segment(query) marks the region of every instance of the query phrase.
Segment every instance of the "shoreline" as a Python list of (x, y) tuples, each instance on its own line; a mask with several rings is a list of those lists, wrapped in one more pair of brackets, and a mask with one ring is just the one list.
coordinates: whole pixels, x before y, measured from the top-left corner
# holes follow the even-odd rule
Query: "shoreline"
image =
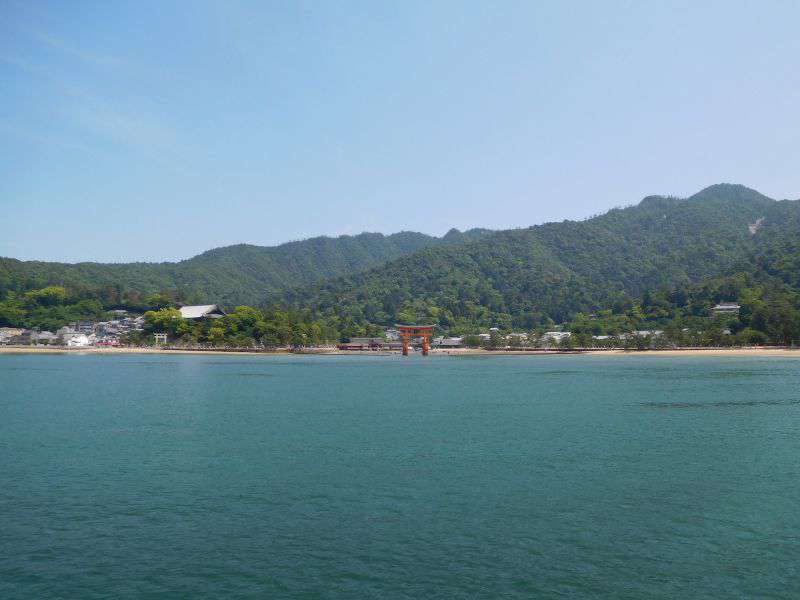
[[(800, 358), (800, 348), (762, 347), (750, 348), (699, 348), (652, 350), (612, 349), (560, 350), (491, 350), (464, 348), (442, 349), (434, 349), (430, 351), (431, 356), (546, 356), (569, 355), (604, 356), (659, 356), (666, 357), (689, 356), (750, 356)], [(211, 349), (207, 350), (193, 349), (174, 349), (135, 347), (116, 348), (110, 347), (65, 348), (59, 347), (13, 346), (0, 346), (0, 355), (27, 354), (99, 354), (103, 355), (124, 354), (244, 355), (249, 356), (302, 355), (337, 356), (385, 356), (400, 355), (400, 351), (347, 351), (323, 348), (311, 349), (295, 352), (288, 350), (271, 350), (267, 351)]]

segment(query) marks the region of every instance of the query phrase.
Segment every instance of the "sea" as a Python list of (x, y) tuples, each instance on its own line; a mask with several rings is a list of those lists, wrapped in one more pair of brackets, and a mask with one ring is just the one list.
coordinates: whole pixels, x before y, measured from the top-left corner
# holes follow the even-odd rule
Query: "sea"
[(800, 598), (800, 360), (770, 357), (544, 356), (302, 356), (65, 354), (61, 355), (0, 355), (0, 598), (414, 598)]

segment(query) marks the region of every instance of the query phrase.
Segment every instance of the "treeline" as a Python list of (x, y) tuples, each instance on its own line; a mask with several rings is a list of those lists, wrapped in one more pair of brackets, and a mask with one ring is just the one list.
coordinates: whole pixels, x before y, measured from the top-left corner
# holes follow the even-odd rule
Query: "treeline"
[[(758, 280), (747, 274), (738, 274), (733, 276), (718, 278), (690, 288), (646, 292), (638, 301), (622, 300), (609, 309), (590, 314), (580, 313), (563, 327), (574, 334), (563, 344), (569, 346), (612, 346), (617, 345), (649, 347), (670, 346), (717, 346), (773, 344), (778, 345), (800, 345), (800, 292), (776, 279)], [(735, 302), (741, 306), (739, 314), (715, 314), (709, 309), (720, 302)], [(628, 335), (637, 331), (651, 332), (640, 336)], [(603, 336), (609, 339), (597, 340), (594, 336)], [(657, 336), (653, 335), (654, 330), (664, 332)]]
[(279, 307), (259, 308), (239, 306), (220, 319), (183, 320), (177, 308), (180, 298), (165, 292), (142, 297), (137, 294), (129, 295), (124, 303), (119, 302), (120, 298), (103, 289), (74, 291), (60, 286), (48, 286), (21, 293), (7, 291), (0, 299), (0, 327), (13, 327), (54, 332), (64, 326), (80, 321), (107, 321), (115, 317), (109, 311), (119, 309), (145, 315), (145, 331), (129, 333), (123, 341), (132, 344), (153, 344), (153, 333), (168, 333), (169, 343), (189, 345), (201, 344), (238, 347), (263, 346), (309, 346), (335, 342), (347, 337), (382, 334), (382, 328), (366, 323), (358, 323), (351, 319), (315, 319), (309, 310), (286, 310)]
[(84, 320), (98, 321), (108, 315), (102, 303), (98, 298), (86, 293), (80, 294), (69, 293), (65, 288), (58, 286), (49, 286), (44, 288), (31, 290), (24, 293), (7, 292), (4, 297), (0, 297), (0, 327), (14, 327), (47, 331), (54, 331), (69, 323)]
[(8, 290), (0, 293), (0, 327), (17, 327), (42, 331), (54, 331), (66, 325), (79, 321), (100, 321), (112, 319), (111, 310), (122, 310), (138, 313), (176, 305), (185, 299), (179, 294), (163, 292), (144, 295), (134, 290), (120, 291), (112, 287), (106, 287), (95, 289), (80, 287), (73, 289), (60, 286), (47, 286), (42, 288), (29, 290), (23, 293)]
[[(697, 285), (647, 292), (637, 299), (622, 295), (611, 306), (591, 312), (579, 312), (566, 322), (559, 324), (545, 317), (532, 328), (516, 328), (487, 312), (486, 321), (499, 329), (488, 342), (474, 336), (488, 328), (473, 322), (453, 327), (438, 327), (441, 334), (464, 335), (468, 344), (498, 347), (506, 343), (502, 334), (525, 331), (532, 343), (538, 343), (544, 333), (556, 329), (571, 332), (571, 336), (559, 344), (564, 347), (642, 347), (757, 345), (767, 344), (786, 345), (800, 344), (800, 291), (780, 277), (769, 277), (740, 274), (712, 279)], [(140, 302), (146, 309), (144, 331), (130, 333), (124, 341), (135, 344), (153, 344), (153, 333), (167, 333), (170, 344), (242, 347), (300, 347), (331, 343), (357, 336), (381, 336), (383, 325), (337, 314), (320, 316), (307, 309), (237, 307), (219, 319), (187, 320), (181, 318), (175, 297), (162, 293), (149, 296)], [(72, 293), (62, 287), (50, 286), (20, 294), (9, 292), (0, 302), (0, 326), (54, 331), (67, 324), (82, 320), (98, 321), (112, 319), (109, 310), (119, 308), (119, 304), (103, 305), (102, 295), (93, 297), (89, 292)], [(710, 308), (721, 302), (737, 302), (741, 307), (739, 314), (714, 315)], [(398, 322), (420, 321), (419, 306), (397, 314)], [(434, 307), (421, 305), (427, 311), (427, 323), (442, 319)], [(521, 343), (515, 338), (512, 345)]]
[(800, 235), (800, 202), (777, 202), (741, 186), (718, 185), (707, 189), (688, 199), (649, 197), (636, 206), (620, 209), (580, 222), (569, 221), (500, 232), (457, 247), (430, 247), (368, 271), (282, 292), (271, 299), (298, 308), (310, 308), (321, 317), (336, 316), (385, 325), (398, 321), (426, 321), (457, 333), (493, 326), (529, 330), (552, 323), (565, 323), (577, 314), (597, 311), (628, 298), (637, 298), (649, 290), (687, 288), (708, 279), (736, 272), (772, 274), (785, 273), (797, 264), (797, 246)]
[(167, 333), (169, 345), (229, 347), (245, 348), (254, 347), (301, 347), (314, 346), (339, 341), (339, 331), (324, 322), (311, 319), (308, 312), (273, 309), (261, 310), (246, 306), (239, 306), (224, 316), (214, 319), (187, 320), (182, 318), (178, 309), (171, 307), (146, 312), (144, 331), (130, 334), (126, 340), (130, 343), (154, 344), (154, 333)]
[(173, 263), (82, 263), (72, 264), (38, 261), (23, 261), (0, 257), (0, 298), (9, 292), (19, 293), (54, 285), (78, 292), (84, 290), (102, 297), (105, 305), (121, 305), (125, 308), (141, 307), (145, 297), (165, 290), (189, 304), (201, 303), (207, 299), (230, 306), (263, 303), (265, 294), (361, 271), (393, 260), (426, 247), (463, 244), (487, 235), (487, 230), (474, 229), (466, 232), (452, 231), (440, 238), (413, 232), (402, 232), (390, 235), (371, 233), (333, 238), (320, 237), (269, 247), (242, 244), (210, 250), (187, 260)]
[(126, 338), (127, 342), (137, 344), (153, 344), (155, 333), (166, 333), (171, 345), (206, 345), (218, 347), (305, 347), (332, 344), (351, 337), (383, 335), (383, 328), (369, 323), (359, 323), (351, 319), (315, 318), (310, 310), (287, 309), (277, 306), (261, 308), (240, 305), (220, 318), (190, 320), (182, 319), (174, 302), (157, 309), (144, 312), (145, 322), (144, 330)]
[[(618, 209), (582, 222), (571, 221), (491, 233), (479, 231), (434, 238), (409, 233), (383, 237), (370, 234), (333, 239), (319, 238), (266, 250), (242, 245), (218, 250), (170, 266), (172, 287), (160, 287), (160, 280), (148, 280), (148, 285), (138, 289), (133, 283), (151, 267), (139, 265), (74, 265), (74, 269), (48, 263), (21, 263), (0, 259), (0, 298), (4, 303), (2, 319), (35, 327), (87, 317), (99, 309), (157, 310), (178, 303), (252, 304), (264, 316), (256, 321), (275, 320), (283, 312), (292, 323), (317, 324), (325, 339), (370, 335), (398, 322), (435, 324), (443, 334), (464, 335), (499, 327), (502, 331), (545, 331), (560, 323), (576, 329), (576, 340), (586, 333), (613, 336), (626, 330), (665, 329), (676, 343), (714, 340), (716, 329), (732, 331), (723, 341), (753, 339), (776, 343), (795, 343), (797, 295), (800, 284), (800, 202), (772, 200), (742, 186), (716, 185), (686, 199), (648, 197), (636, 206)], [(81, 274), (80, 282), (62, 286), (70, 291), (55, 309), (28, 295), (31, 282)], [(736, 300), (744, 306), (737, 320), (720, 329), (709, 323), (708, 308), (720, 300)], [(254, 340), (297, 339), (257, 330), (244, 336)], [(209, 331), (181, 332), (180, 338), (211, 340)], [(153, 292), (167, 290), (167, 303), (153, 303)], [(110, 282), (86, 288), (85, 281)], [(243, 296), (254, 299), (242, 302), (231, 298)], [(295, 326), (300, 335), (314, 335)], [(238, 333), (226, 330), (227, 340)]]

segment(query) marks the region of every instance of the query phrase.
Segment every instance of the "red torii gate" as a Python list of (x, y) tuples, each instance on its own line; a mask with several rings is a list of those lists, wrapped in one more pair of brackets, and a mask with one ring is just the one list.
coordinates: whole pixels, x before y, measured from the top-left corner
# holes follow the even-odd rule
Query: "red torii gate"
[(434, 325), (396, 325), (398, 332), (402, 338), (402, 352), (403, 356), (408, 356), (411, 338), (422, 338), (422, 352), (423, 356), (428, 356), (430, 345), (430, 338), (433, 333)]

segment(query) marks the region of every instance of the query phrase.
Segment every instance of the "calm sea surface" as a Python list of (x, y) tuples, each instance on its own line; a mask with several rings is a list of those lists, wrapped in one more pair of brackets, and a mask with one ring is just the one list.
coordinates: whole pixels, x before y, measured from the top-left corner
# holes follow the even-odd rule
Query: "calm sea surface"
[(485, 598), (578, 597), (645, 598), (800, 598), (800, 361), (776, 359), (557, 356), (535, 357), (325, 357), (0, 355), (0, 598), (264, 597), (269, 598)]

